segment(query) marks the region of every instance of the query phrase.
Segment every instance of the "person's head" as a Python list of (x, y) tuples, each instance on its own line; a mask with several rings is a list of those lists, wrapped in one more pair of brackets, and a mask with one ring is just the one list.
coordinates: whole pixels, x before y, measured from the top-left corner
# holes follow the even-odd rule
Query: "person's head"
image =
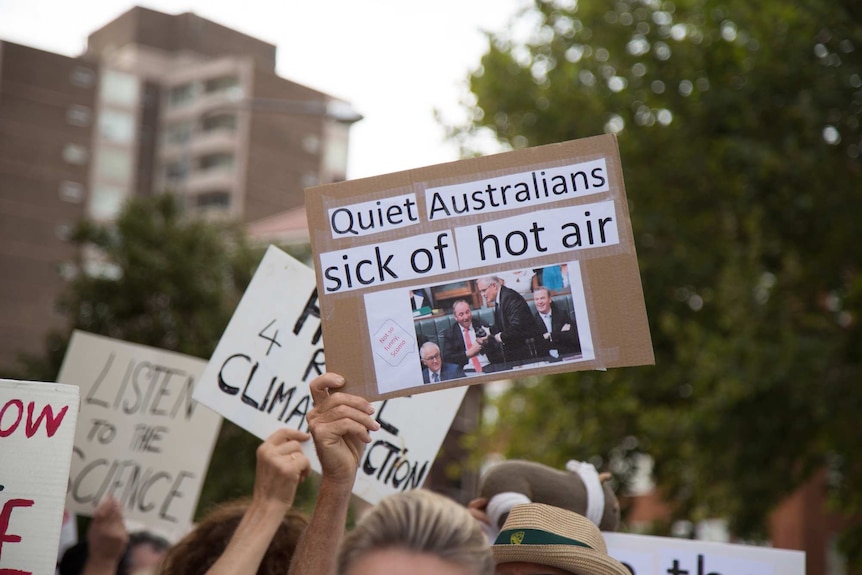
[(434, 342), (427, 342), (420, 347), (420, 355), (422, 363), (432, 372), (439, 372), (442, 365), (442, 360), (439, 347)]
[[(248, 507), (248, 500), (239, 500), (218, 506), (207, 514), (188, 535), (168, 550), (159, 570), (159, 575), (204, 575), (220, 556), (227, 546)], [(307, 518), (299, 512), (291, 509), (284, 516), (257, 571), (257, 575), (270, 575), (283, 574), (290, 563), (297, 544), (308, 523)]]
[(355, 528), (345, 538), (338, 556), (338, 575), (384, 575), (409, 571), (414, 575), (493, 575), (494, 561), (481, 526), (464, 507), (441, 495), (421, 489), (389, 496), (359, 520)]
[(453, 315), (458, 324), (460, 324), (463, 329), (469, 329), (472, 323), (472, 313), (470, 305), (464, 300), (457, 300), (453, 305)]
[(497, 575), (573, 574), (578, 575), (631, 575), (628, 569), (621, 563), (608, 555), (605, 542), (597, 526), (585, 517), (574, 512), (543, 504), (531, 503), (513, 507), (492, 548), (497, 567)]
[(537, 311), (541, 313), (548, 313), (551, 306), (551, 297), (548, 289), (543, 287), (538, 287), (533, 292), (533, 299)]
[(133, 575), (141, 571), (154, 567), (160, 563), (170, 546), (168, 540), (146, 531), (138, 531), (130, 534), (125, 558), (128, 566), (128, 572)]
[(496, 300), (497, 294), (499, 290), (500, 280), (494, 276), (487, 276), (477, 279), (477, 286), (480, 293), (484, 298), (487, 304), (493, 304)]

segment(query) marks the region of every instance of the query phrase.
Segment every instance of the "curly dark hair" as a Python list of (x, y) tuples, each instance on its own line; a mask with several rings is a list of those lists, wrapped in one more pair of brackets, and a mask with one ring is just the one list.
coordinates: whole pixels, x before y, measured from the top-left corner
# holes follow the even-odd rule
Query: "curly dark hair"
[[(195, 527), (192, 531), (170, 549), (164, 558), (158, 571), (159, 575), (204, 575), (223, 553), (249, 505), (250, 500), (242, 499), (220, 505), (211, 510)], [(308, 518), (303, 514), (291, 508), (285, 515), (257, 571), (257, 575), (283, 575), (290, 563), (297, 544), (308, 523)]]

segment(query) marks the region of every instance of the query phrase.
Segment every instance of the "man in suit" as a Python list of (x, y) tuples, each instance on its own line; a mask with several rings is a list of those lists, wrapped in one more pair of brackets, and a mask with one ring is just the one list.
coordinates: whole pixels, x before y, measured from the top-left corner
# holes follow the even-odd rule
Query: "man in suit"
[(503, 353), (505, 362), (515, 362), (535, 358), (534, 340), (543, 336), (536, 324), (526, 300), (517, 292), (504, 286), (499, 278), (495, 276), (488, 276), (477, 279), (477, 287), (488, 305), (494, 305), (495, 324), (490, 328), (494, 338), (497, 342), (502, 344)]
[(421, 361), (424, 366), (422, 371), (424, 383), (437, 383), (443, 381), (466, 377), (461, 367), (452, 363), (444, 363), (442, 359), (439, 347), (434, 342), (427, 342), (420, 347), (420, 355)]
[(544, 287), (540, 287), (533, 291), (533, 297), (536, 311), (534, 315), (536, 324), (543, 334), (542, 346), (536, 346), (540, 353), (557, 357), (564, 354), (573, 354), (580, 353), (581, 349), (576, 323), (566, 310), (560, 309), (551, 299), (549, 290)]
[(457, 300), (453, 305), (453, 317), (457, 322), (444, 332), (443, 345), (443, 357), (448, 361), (462, 366), (465, 373), (478, 373), (494, 371), (494, 364), (499, 364), (503, 361), (500, 346), (490, 335), (490, 327), (482, 324), (479, 319), (473, 317), (471, 308), (468, 302), (464, 300)]

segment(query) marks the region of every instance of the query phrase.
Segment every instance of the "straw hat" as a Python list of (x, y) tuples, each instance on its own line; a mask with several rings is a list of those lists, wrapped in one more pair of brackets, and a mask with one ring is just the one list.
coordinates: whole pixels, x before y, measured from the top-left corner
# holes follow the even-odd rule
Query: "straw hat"
[(631, 575), (630, 571), (621, 563), (608, 555), (606, 545), (600, 531), (590, 520), (574, 512), (543, 504), (531, 503), (514, 506), (492, 548), (496, 563), (523, 562), (555, 567), (579, 575)]

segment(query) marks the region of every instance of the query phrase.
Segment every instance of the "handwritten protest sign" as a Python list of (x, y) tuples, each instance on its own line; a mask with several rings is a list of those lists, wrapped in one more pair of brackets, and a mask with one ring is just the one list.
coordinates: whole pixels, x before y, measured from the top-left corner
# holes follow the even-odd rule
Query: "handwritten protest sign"
[(603, 533), (610, 555), (624, 564), (633, 575), (805, 575), (805, 553), (800, 551), (781, 550), (769, 548), (674, 538), (636, 535), (617, 533)]
[[(654, 361), (616, 139), (608, 135), (307, 189), (306, 201), (323, 325), (330, 348), (329, 368), (351, 376), (347, 390), (370, 399), (388, 398), (517, 376), (649, 364)], [(463, 336), (454, 325), (454, 304), (467, 305), (478, 323)], [(464, 355), (470, 345), (482, 345), (480, 366)], [(415, 293), (427, 294), (428, 303), (415, 307)], [(544, 286), (548, 307), (532, 290)]]
[[(306, 415), (312, 406), (308, 383), (326, 369), (317, 294), (312, 270), (275, 247), (270, 245), (194, 391), (195, 399), (263, 440), (281, 426), (308, 431)], [(422, 486), (466, 391), (463, 387), (434, 394), (374, 403), (375, 415), (382, 428), (372, 434), (372, 441), (363, 455), (353, 493), (374, 504), (387, 495)], [(315, 471), (320, 472), (320, 465), (310, 441), (302, 446)]]
[(203, 360), (180, 354), (76, 331), (71, 338), (59, 376), (61, 381), (79, 386), (81, 391), (81, 412), (74, 445), (67, 501), (69, 511), (90, 516), (103, 498), (112, 496), (122, 504), (124, 517), (170, 537), (183, 533), (191, 523), (221, 422), (217, 414), (193, 401), (192, 394), (195, 383), (206, 364)]
[(78, 387), (61, 384), (0, 380), (0, 485), (0, 573), (44, 575), (54, 575), (57, 549), (63, 517), (64, 502), (79, 402)]

